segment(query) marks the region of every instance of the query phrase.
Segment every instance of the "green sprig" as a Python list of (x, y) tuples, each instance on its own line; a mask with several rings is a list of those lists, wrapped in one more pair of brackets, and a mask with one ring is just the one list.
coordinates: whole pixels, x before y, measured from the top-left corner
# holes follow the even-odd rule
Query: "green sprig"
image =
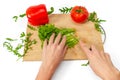
[(81, 66), (88, 66), (89, 64), (89, 60), (86, 64), (82, 64)]
[(69, 7), (64, 7), (58, 10), (60, 11), (60, 12), (64, 14), (65, 13), (69, 13), (71, 11), (72, 7), (68, 8)]
[(34, 31), (38, 30), (36, 28), (29, 25), (27, 25), (28, 28)]
[(104, 33), (102, 29), (101, 28), (101, 24), (102, 22), (106, 22), (106, 20), (104, 20), (97, 18), (97, 16), (96, 12), (92, 12), (91, 14), (90, 12), (90, 15), (88, 19), (88, 21), (90, 21), (94, 22), (94, 23), (96, 30), (103, 34)]
[[(16, 45), (18, 46), (14, 47), (12, 44), (13, 41), (17, 41), (17, 39), (7, 38), (5, 39), (8, 40), (3, 43), (3, 47), (6, 47), (9, 52), (11, 52), (19, 58), (23, 57), (27, 52), (29, 50), (30, 50), (32, 45), (37, 43), (37, 41), (35, 39), (31, 40), (30, 38), (32, 35), (32, 33), (25, 34), (23, 31), (20, 35), (20, 39), (22, 42)], [(23, 54), (19, 51), (24, 47), (24, 53)]]
[(46, 12), (49, 14), (52, 14), (54, 11), (54, 7), (52, 7), (51, 6), (50, 11)]

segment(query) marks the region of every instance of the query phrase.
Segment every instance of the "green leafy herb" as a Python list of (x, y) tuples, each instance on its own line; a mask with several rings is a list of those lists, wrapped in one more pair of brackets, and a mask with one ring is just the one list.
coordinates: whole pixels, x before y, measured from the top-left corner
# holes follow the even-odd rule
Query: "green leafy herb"
[(37, 29), (29, 25), (27, 25), (28, 28), (34, 31), (38, 30)]
[(13, 16), (14, 21), (17, 22), (17, 21), (19, 17), (22, 18), (26, 16), (25, 12), (24, 14), (21, 14), (17, 16)]
[(21, 49), (23, 45), (21, 44), (17, 45), (16, 49), (15, 47), (14, 49), (12, 45), (10, 42), (4, 42), (3, 45), (3, 47), (6, 47), (9, 52), (13, 52), (14, 54), (15, 55), (19, 57), (23, 57), (22, 56), (19, 52), (18, 53), (19, 49)]
[(22, 18), (26, 16), (26, 13), (22, 14), (21, 14), (18, 16)]
[(18, 39), (6, 38), (6, 40), (11, 41), (16, 41)]
[(64, 14), (65, 13), (69, 13), (71, 11), (72, 7), (68, 8), (69, 7), (64, 7), (58, 10), (60, 11), (60, 12)]
[(82, 64), (81, 66), (88, 66), (89, 64), (89, 60), (86, 64)]
[(23, 41), (25, 41), (24, 52), (23, 57), (27, 52), (29, 50), (33, 48), (31, 47), (32, 45), (37, 43), (38, 42), (34, 39), (35, 40), (31, 40), (30, 38), (32, 34), (33, 33), (28, 33), (25, 40)]
[[(28, 33), (27, 36), (23, 31), (20, 35), (20, 40), (23, 42), (19, 43), (18, 44), (15, 48), (12, 44), (13, 41), (17, 41), (17, 39), (7, 38), (5, 39), (8, 40), (3, 43), (3, 47), (6, 47), (8, 51), (14, 53), (14, 55), (15, 55), (19, 58), (23, 57), (27, 52), (30, 48), (31, 50), (31, 47), (32, 45), (37, 43), (37, 41), (35, 40), (31, 40), (30, 38), (32, 35), (32, 33)], [(24, 47), (24, 53), (23, 54), (19, 51)]]
[(101, 32), (102, 35), (104, 33), (102, 29), (101, 30), (101, 25), (96, 23), (95, 22), (95, 27), (97, 31)]
[(18, 18), (18, 16), (13, 16), (14, 21), (17, 22)]
[[(78, 40), (75, 35), (74, 36), (75, 30), (74, 29), (66, 28), (58, 28), (51, 24), (45, 24), (47, 25), (43, 25), (39, 27), (38, 31), (38, 35), (40, 39), (42, 42), (46, 39), (50, 40), (49, 39), (50, 37), (54, 32), (56, 37), (58, 34), (59, 33), (63, 34), (61, 35), (66, 35), (67, 41), (66, 39), (66, 43), (68, 46), (70, 48), (77, 44), (78, 42)], [(43, 44), (42, 43), (42, 45), (43, 45)]]
[(104, 33), (102, 29), (101, 28), (101, 22), (105, 22), (107, 20), (104, 20), (97, 18), (97, 16), (96, 12), (92, 12), (91, 14), (90, 12), (90, 15), (88, 19), (88, 21), (91, 21), (95, 23), (95, 27), (97, 31), (101, 32), (103, 34)]
[(25, 33), (23, 31), (20, 35), (20, 38), (25, 37)]
[(50, 11), (47, 12), (48, 14), (52, 14), (54, 12), (54, 8), (52, 7), (51, 6)]
[(13, 51), (13, 47), (10, 43), (5, 41), (3, 44), (3, 47), (6, 47), (9, 52)]

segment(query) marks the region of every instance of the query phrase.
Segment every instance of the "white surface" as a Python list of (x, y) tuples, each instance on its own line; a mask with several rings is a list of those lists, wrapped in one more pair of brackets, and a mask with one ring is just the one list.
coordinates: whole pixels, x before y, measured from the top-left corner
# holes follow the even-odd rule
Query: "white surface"
[[(119, 28), (120, 30), (120, 13), (119, 9), (120, 5), (119, 4), (119, 0), (0, 0), (0, 80), (34, 80), (38, 71), (39, 67), (41, 62), (28, 62), (16, 61), (17, 57), (7, 51), (2, 45), (5, 40), (6, 37), (17, 38), (18, 38), (19, 34), (24, 31), (25, 33), (26, 28), (27, 20), (26, 18), (22, 19), (20, 19), (15, 23), (12, 18), (14, 15), (18, 15), (25, 12), (26, 8), (32, 5), (38, 4), (45, 3), (48, 9), (52, 6), (55, 8), (55, 12), (59, 14), (58, 9), (65, 6), (70, 7), (76, 5), (80, 5), (85, 6), (88, 10), (90, 12), (95, 11), (99, 14), (98, 15), (99, 18), (107, 20), (107, 22), (103, 23), (103, 26), (107, 34), (107, 38), (106, 42), (104, 46), (106, 51), (110, 53), (112, 60), (115, 66), (119, 69), (120, 69), (120, 58), (119, 60), (120, 54), (119, 48), (120, 42), (120, 38), (119, 36), (120, 32)], [(52, 79), (53, 80), (100, 80), (92, 71), (90, 67), (89, 66), (85, 67), (82, 67), (81, 64), (86, 62), (87, 61), (82, 61), (76, 60), (78, 61), (65, 61), (60, 65)]]

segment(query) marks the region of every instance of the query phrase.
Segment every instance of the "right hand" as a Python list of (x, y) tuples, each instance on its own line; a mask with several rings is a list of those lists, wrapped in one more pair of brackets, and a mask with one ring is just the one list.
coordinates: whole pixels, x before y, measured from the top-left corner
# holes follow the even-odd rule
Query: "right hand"
[(103, 51), (98, 51), (93, 44), (91, 47), (91, 51), (90, 49), (86, 47), (88, 45), (86, 44), (81, 41), (80, 40), (80, 45), (82, 50), (86, 53), (86, 55), (90, 63), (90, 66), (92, 69), (96, 74), (97, 75), (103, 79), (104, 80), (120, 80), (120, 73), (118, 69), (116, 69), (112, 62), (108, 53), (104, 53)]

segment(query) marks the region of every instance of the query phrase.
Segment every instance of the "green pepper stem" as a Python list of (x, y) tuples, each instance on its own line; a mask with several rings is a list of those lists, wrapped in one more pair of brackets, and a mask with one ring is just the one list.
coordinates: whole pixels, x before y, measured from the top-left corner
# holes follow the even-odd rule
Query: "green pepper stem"
[(54, 12), (54, 8), (52, 7), (51, 6), (50, 11), (47, 12), (48, 14), (52, 14)]

